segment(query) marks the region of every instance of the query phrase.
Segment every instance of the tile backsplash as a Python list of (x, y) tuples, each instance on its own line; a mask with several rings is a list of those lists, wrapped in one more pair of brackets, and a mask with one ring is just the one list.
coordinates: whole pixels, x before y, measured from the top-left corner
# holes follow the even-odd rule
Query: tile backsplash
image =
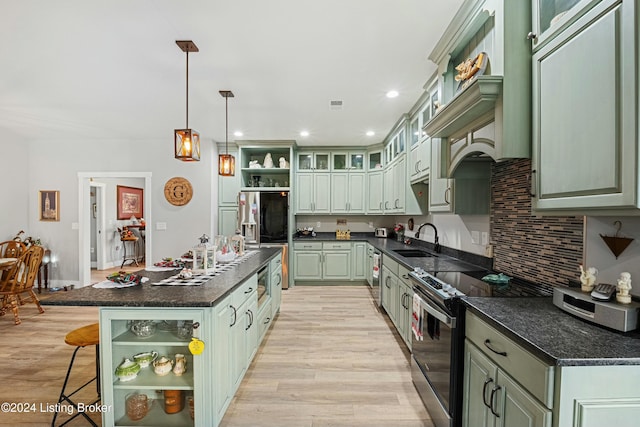
[(579, 266), (582, 262), (583, 252), (584, 216), (563, 217), (549, 216), (532, 216), (531, 211), (531, 197), (529, 193), (529, 176), (531, 172), (531, 161), (527, 159), (516, 159), (493, 164), (492, 186), (491, 227), (491, 238), (494, 249), (494, 268), (499, 271), (534, 282), (550, 285), (567, 285), (569, 280), (579, 280)]

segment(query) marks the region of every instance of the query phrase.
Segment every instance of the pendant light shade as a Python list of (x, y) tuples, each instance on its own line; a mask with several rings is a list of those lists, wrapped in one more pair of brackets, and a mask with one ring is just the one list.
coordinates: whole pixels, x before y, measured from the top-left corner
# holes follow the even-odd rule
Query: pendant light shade
[(222, 90), (218, 92), (225, 98), (225, 154), (220, 154), (218, 161), (218, 171), (220, 176), (235, 176), (235, 158), (228, 153), (228, 98), (234, 97), (233, 92), (228, 90)]
[(200, 135), (198, 131), (189, 128), (188, 123), (188, 113), (189, 103), (188, 99), (189, 93), (189, 71), (188, 62), (189, 52), (198, 52), (199, 50), (195, 44), (191, 41), (176, 41), (176, 43), (186, 54), (186, 122), (185, 129), (174, 129), (174, 154), (175, 158), (184, 161), (200, 161)]

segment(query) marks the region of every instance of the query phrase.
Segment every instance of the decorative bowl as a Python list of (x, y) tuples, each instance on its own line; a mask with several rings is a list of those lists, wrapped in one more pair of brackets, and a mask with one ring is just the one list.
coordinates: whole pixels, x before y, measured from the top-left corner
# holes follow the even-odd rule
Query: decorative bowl
[(158, 353), (155, 351), (151, 351), (149, 352), (139, 353), (133, 356), (134, 361), (139, 364), (140, 368), (145, 368), (149, 366), (158, 356)]
[(127, 358), (116, 368), (115, 372), (115, 376), (122, 382), (129, 381), (135, 379), (137, 375), (141, 368), (138, 363)]
[(216, 254), (216, 260), (221, 263), (227, 263), (233, 261), (237, 256), (237, 255), (234, 251), (230, 251), (224, 254), (220, 251), (219, 250)]

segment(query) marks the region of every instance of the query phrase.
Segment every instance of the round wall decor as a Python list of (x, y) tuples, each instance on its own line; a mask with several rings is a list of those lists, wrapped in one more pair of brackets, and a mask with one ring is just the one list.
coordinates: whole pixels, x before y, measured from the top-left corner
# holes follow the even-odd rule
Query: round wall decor
[(173, 177), (166, 182), (164, 189), (164, 194), (167, 201), (173, 205), (178, 206), (186, 205), (191, 199), (193, 195), (193, 189), (191, 183), (186, 178), (180, 177)]

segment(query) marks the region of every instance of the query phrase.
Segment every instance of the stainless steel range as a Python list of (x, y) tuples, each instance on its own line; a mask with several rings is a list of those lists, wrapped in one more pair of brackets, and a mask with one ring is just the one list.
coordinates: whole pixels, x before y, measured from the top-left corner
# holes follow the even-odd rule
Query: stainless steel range
[(412, 380), (433, 420), (436, 427), (459, 427), (461, 423), (464, 332), (464, 309), (459, 298), (466, 296), (499, 297), (550, 296), (549, 289), (521, 283), (512, 283), (493, 285), (480, 280), (489, 271), (445, 272), (429, 272), (419, 269), (409, 272), (414, 291), (412, 325)]

